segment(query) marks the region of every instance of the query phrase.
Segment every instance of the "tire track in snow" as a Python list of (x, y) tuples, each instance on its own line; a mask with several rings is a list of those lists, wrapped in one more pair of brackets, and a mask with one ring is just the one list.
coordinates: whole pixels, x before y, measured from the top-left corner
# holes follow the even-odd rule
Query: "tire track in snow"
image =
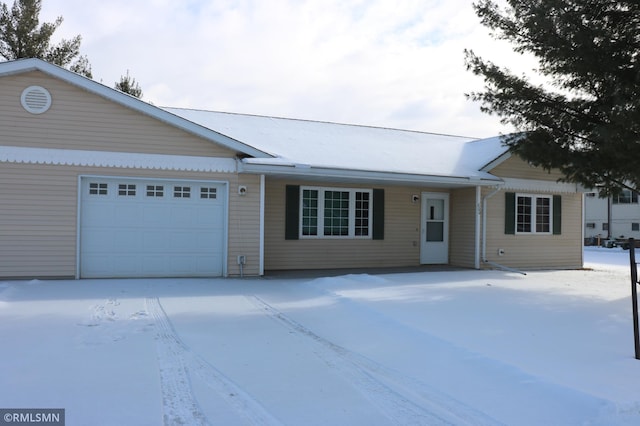
[(315, 352), (323, 361), (347, 378), (381, 409), (396, 424), (493, 426), (502, 425), (498, 421), (433, 389), (427, 385), (357, 354), (322, 337), (254, 295), (248, 298), (263, 312), (292, 331), (316, 342), (321, 349)]
[(152, 299), (146, 298), (145, 303), (147, 311), (153, 319), (156, 330), (156, 343), (162, 393), (163, 413), (163, 420), (165, 426), (184, 424), (203, 425), (207, 424), (206, 418), (202, 412), (192, 392), (187, 366), (183, 354), (183, 346), (174, 331), (158, 299)]
[(192, 391), (190, 380), (189, 371), (193, 371), (204, 381), (207, 386), (218, 393), (226, 403), (234, 409), (236, 413), (245, 418), (249, 424), (259, 426), (274, 426), (282, 424), (265, 410), (260, 403), (254, 399), (220, 371), (190, 349), (179, 337), (175, 331), (158, 298), (146, 298), (145, 302), (147, 310), (154, 320), (156, 327), (157, 350), (160, 369), (160, 375), (163, 398), (164, 422), (166, 426), (179, 424), (198, 425), (204, 425), (208, 424), (206, 417), (202, 412)]

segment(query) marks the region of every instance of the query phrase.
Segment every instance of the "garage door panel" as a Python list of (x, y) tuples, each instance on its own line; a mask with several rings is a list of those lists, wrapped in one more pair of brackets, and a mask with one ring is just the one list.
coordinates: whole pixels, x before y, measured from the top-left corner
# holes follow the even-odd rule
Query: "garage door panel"
[(196, 221), (197, 225), (201, 226), (212, 227), (223, 229), (223, 224), (219, 223), (216, 218), (224, 214), (224, 209), (220, 206), (211, 206), (211, 208), (206, 211), (197, 211)]
[[(197, 232), (193, 231), (175, 231), (170, 234), (169, 239), (169, 244), (173, 247), (175, 251), (180, 252), (187, 253), (192, 251), (193, 243), (194, 240), (198, 240), (201, 239)], [(198, 241), (197, 246), (201, 249), (207, 249)], [(209, 247), (210, 250), (215, 247)]]
[(197, 269), (208, 269), (213, 268), (214, 272), (215, 270), (215, 275), (221, 276), (223, 273), (223, 269), (221, 264), (215, 265), (217, 264), (211, 264), (210, 260), (203, 256), (201, 256), (193, 258)]
[(113, 258), (112, 262), (108, 271), (104, 272), (108, 274), (111, 271), (117, 270), (119, 277), (123, 277), (136, 276), (140, 273), (141, 269), (139, 264), (136, 259), (130, 256), (124, 255), (118, 255)]
[(135, 253), (144, 249), (143, 240), (136, 238), (132, 238), (132, 233), (137, 232), (135, 228), (127, 227), (123, 227), (120, 229), (110, 231), (113, 233), (113, 237), (108, 251), (105, 250), (105, 253), (115, 252), (128, 253)]
[[(223, 276), (226, 244), (226, 202), (223, 197), (225, 184), (211, 182), (134, 180), (123, 178), (110, 178), (88, 177), (82, 179), (81, 191), (80, 250), (80, 277), (151, 277), (174, 276)], [(214, 193), (216, 198), (200, 198), (200, 187), (207, 187), (207, 194)]]
[[(129, 256), (125, 255), (111, 256), (106, 256), (102, 255), (94, 256), (88, 255), (86, 261), (85, 275), (93, 277), (130, 277), (139, 275), (140, 269), (139, 264)], [(117, 275), (112, 273), (117, 270)]]
[(115, 213), (115, 208), (112, 204), (108, 203), (92, 203), (82, 207), (85, 209), (84, 213), (89, 216), (93, 218), (94, 226), (97, 226), (101, 223), (108, 223), (111, 219)]
[(217, 243), (223, 236), (223, 232), (218, 232), (220, 233), (215, 233), (210, 236), (198, 235), (196, 237), (198, 240), (198, 245), (203, 248), (204, 252), (209, 252), (217, 249)]
[(140, 249), (146, 253), (162, 253), (167, 251), (172, 247), (168, 240), (169, 238), (169, 234), (166, 230), (165, 232), (159, 231), (150, 230), (146, 230), (142, 232), (141, 245)]
[(158, 276), (162, 276), (166, 275), (169, 271), (168, 265), (166, 264), (164, 256), (146, 255), (142, 257), (142, 269), (145, 271), (149, 271), (147, 275), (153, 275), (154, 273)]
[(178, 206), (171, 206), (168, 212), (169, 214), (167, 218), (168, 224), (171, 224), (175, 226), (192, 226), (197, 224), (197, 209), (195, 209), (193, 203), (188, 205)]
[(112, 232), (111, 230), (99, 229), (93, 229), (90, 231), (86, 231), (91, 233), (91, 238), (86, 238), (84, 242), (84, 247), (88, 253), (93, 253), (98, 254), (103, 251), (113, 251), (113, 239), (109, 237)]
[(197, 264), (196, 260), (192, 257), (188, 256), (178, 256), (170, 259), (170, 268), (173, 270), (180, 271), (184, 273), (189, 273), (187, 272), (197, 268)]
[(168, 226), (172, 224), (171, 215), (168, 209), (170, 207), (165, 204), (155, 205), (151, 206), (145, 205), (140, 206), (141, 212), (141, 220), (138, 225), (147, 228), (155, 228)]
[(125, 199), (116, 199), (117, 207), (112, 205), (110, 209), (112, 213), (112, 217), (105, 219), (105, 222), (111, 224), (115, 222), (122, 225), (126, 225), (128, 223), (139, 223), (143, 216), (143, 212), (141, 210), (141, 206), (135, 204)]

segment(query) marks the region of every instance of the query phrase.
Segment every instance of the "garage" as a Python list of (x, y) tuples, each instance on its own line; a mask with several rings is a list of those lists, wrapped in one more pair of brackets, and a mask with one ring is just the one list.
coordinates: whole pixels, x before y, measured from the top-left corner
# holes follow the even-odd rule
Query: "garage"
[(80, 178), (79, 263), (79, 274), (81, 278), (154, 277), (209, 277), (225, 275), (226, 253), (226, 238), (227, 184), (222, 182), (101, 177), (86, 176)]

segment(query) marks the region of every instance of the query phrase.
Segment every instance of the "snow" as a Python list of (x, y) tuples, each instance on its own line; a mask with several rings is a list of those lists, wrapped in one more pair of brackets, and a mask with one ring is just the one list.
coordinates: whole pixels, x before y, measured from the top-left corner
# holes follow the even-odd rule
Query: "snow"
[(381, 275), (362, 274), (315, 278), (214, 279), (158, 279), (55, 281), (41, 280), (0, 282), (1, 402), (2, 408), (66, 408), (67, 425), (247, 424), (326, 425), (454, 424), (459, 425), (635, 425), (640, 423), (640, 361), (634, 359), (628, 253), (620, 249), (585, 248), (586, 269), (573, 271), (529, 271), (526, 276), (499, 271), (412, 272)]
[(260, 116), (175, 108), (164, 108), (166, 111), (227, 136), (277, 158), (254, 158), (244, 160), (251, 164), (279, 165), (283, 162), (325, 168), (424, 175), (447, 176), (495, 180), (495, 176), (480, 171), (480, 169), (507, 151), (498, 137), (481, 140), (465, 137), (383, 128)]

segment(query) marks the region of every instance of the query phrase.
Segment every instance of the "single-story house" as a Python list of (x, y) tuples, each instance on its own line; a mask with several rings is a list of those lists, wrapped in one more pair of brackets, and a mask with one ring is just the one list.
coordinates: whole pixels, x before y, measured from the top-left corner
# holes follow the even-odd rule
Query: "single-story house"
[(538, 169), (509, 154), (498, 137), (484, 140), (420, 132), (237, 114), (158, 107), (41, 60), (31, 59), (0, 63), (0, 278), (47, 278), (259, 276), (271, 270), (395, 267), (441, 264), (472, 268), (492, 267), (497, 264), (513, 268), (581, 268), (583, 194), (576, 185), (557, 182), (559, 175)]

